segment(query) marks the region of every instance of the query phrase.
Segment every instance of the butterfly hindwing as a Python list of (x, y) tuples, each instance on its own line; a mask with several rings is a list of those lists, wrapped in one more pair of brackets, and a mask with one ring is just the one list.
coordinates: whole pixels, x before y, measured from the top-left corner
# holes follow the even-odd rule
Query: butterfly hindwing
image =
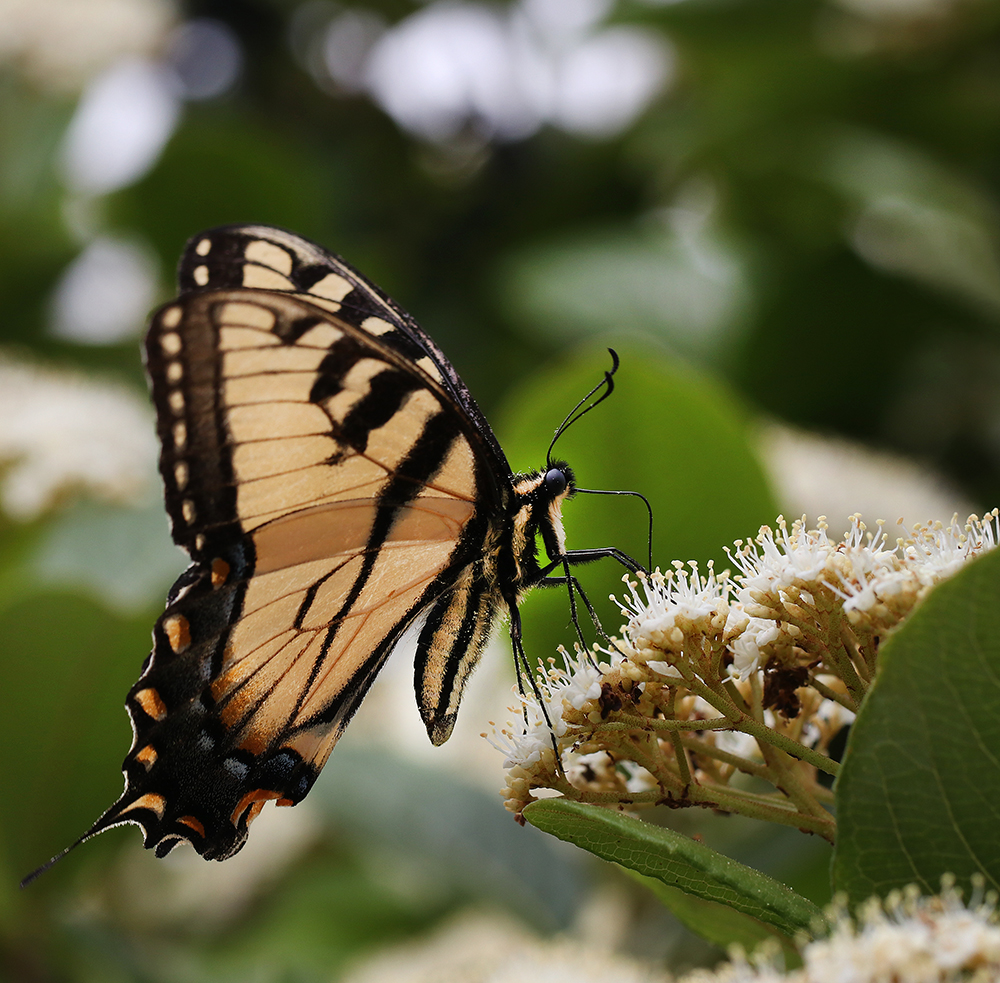
[(418, 640), (415, 662), (415, 689), (422, 716), (432, 743), (439, 746), (447, 740), (454, 726), (465, 685), (487, 641), (503, 602), (502, 592), (498, 591), (495, 567), (496, 551), (488, 541), (484, 545), (481, 562), (465, 567), (455, 586), (429, 609)]
[(154, 631), (154, 652), (128, 700), (136, 737), (126, 763), (127, 789), (104, 825), (132, 819), (143, 824), (148, 846), (189, 838), (205, 856), (227, 857), (242, 845), (248, 823), (268, 798), (290, 805), (302, 798), (405, 626), (426, 611), (420, 636), (422, 713), (435, 741), (450, 733), (463, 683), (485, 640), (499, 600), (484, 576), (480, 550), (497, 504), (482, 473), (493, 465), (479, 438), (446, 389), (374, 335), (291, 295), (250, 290), (190, 292), (156, 314), (148, 336), (147, 361), (163, 444), (161, 468), (176, 541), (190, 551), (196, 562), (179, 581)]

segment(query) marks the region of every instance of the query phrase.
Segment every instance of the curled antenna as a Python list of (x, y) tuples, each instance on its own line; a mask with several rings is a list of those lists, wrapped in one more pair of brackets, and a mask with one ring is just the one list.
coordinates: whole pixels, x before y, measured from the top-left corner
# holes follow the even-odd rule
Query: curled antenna
[(653, 510), (650, 503), (646, 497), (639, 492), (626, 490), (603, 490), (585, 489), (577, 487), (575, 492), (587, 494), (618, 496), (630, 496), (638, 498), (643, 502), (647, 510), (648, 516), (647, 555), (647, 572), (653, 570), (652, 559)]
[[(619, 358), (616, 352), (609, 347), (608, 351), (612, 358), (612, 368), (604, 372), (604, 378), (587, 393), (575, 406), (557, 428), (547, 451), (547, 467), (552, 468), (552, 452), (556, 442), (569, 427), (610, 395), (614, 388), (613, 376), (619, 367)], [(584, 406), (587, 401), (605, 385), (607, 390), (590, 404)]]

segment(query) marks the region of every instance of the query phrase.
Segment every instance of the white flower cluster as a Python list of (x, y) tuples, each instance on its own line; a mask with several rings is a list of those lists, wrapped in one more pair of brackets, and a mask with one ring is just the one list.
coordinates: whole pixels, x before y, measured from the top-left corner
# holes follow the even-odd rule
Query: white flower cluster
[(53, 504), (63, 493), (80, 488), (101, 498), (119, 502), (139, 501), (152, 483), (157, 442), (151, 412), (143, 399), (122, 386), (94, 381), (69, 372), (44, 369), (0, 358), (0, 507), (10, 518), (30, 522)]
[[(574, 656), (560, 648), (565, 667), (558, 666), (553, 658), (536, 694), (519, 693), (520, 713), (501, 730), (491, 721), (492, 736), (488, 738), (494, 746), (505, 754), (504, 767), (507, 771), (506, 804), (516, 812), (517, 806), (530, 792), (530, 781), (535, 767), (551, 768), (554, 763), (556, 742), (567, 734), (568, 727), (563, 715), (567, 711), (580, 710), (600, 696), (602, 675), (612, 669), (608, 663), (596, 664), (592, 655), (577, 648)], [(616, 664), (620, 664), (623, 657), (619, 653), (611, 659)]]
[[(906, 613), (931, 587), (955, 573), (970, 557), (994, 548), (1000, 538), (1000, 513), (996, 508), (982, 519), (973, 514), (963, 526), (955, 515), (948, 525), (936, 522), (915, 526), (910, 536), (890, 549), (880, 520), (877, 534), (870, 533), (859, 515), (851, 516), (851, 527), (840, 541), (831, 540), (822, 519), (817, 529), (808, 529), (803, 520), (796, 520), (790, 529), (779, 516), (777, 534), (764, 525), (753, 543), (736, 542), (736, 552), (726, 550), (738, 570), (736, 600), (754, 634), (763, 630), (753, 619), (763, 605), (765, 618), (774, 613), (775, 601), (794, 617), (817, 605), (816, 589), (832, 591), (843, 603), (843, 611), (855, 626), (871, 619), (884, 628)], [(739, 675), (744, 678), (760, 661), (745, 657), (737, 662)]]
[(917, 983), (983, 983), (1000, 979), (1000, 929), (994, 900), (986, 901), (977, 896), (966, 906), (958, 893), (947, 888), (940, 896), (920, 898), (915, 890), (894, 893), (882, 904), (875, 898), (864, 906), (857, 923), (842, 914), (828, 937), (808, 944), (802, 949), (803, 968), (786, 974), (772, 965), (751, 965), (742, 959), (726, 964), (711, 972), (699, 971), (684, 978), (683, 983), (883, 983), (889, 981)]
[(679, 561), (675, 561), (673, 568), (664, 574), (658, 570), (642, 578), (643, 596), (639, 595), (636, 583), (625, 580), (631, 596), (621, 605), (622, 613), (629, 619), (624, 630), (630, 647), (628, 654), (631, 661), (642, 662), (665, 675), (679, 678), (680, 674), (672, 663), (674, 658), (682, 656), (695, 636), (716, 633), (727, 626), (732, 585), (726, 573), (717, 578), (711, 563), (707, 575), (702, 577), (695, 562), (690, 563), (690, 574)]
[[(753, 542), (738, 541), (730, 555), (737, 573), (701, 573), (694, 562), (626, 582), (628, 594), (620, 606), (626, 620), (621, 640), (564, 658), (564, 668), (551, 663), (517, 709), (519, 719), (494, 739), (506, 756), (506, 807), (517, 814), (533, 799), (532, 789), (551, 789), (581, 800), (634, 806), (670, 797), (728, 811), (794, 804), (799, 828), (819, 817), (831, 825), (811, 830), (832, 837), (832, 822), (824, 805), (832, 796), (814, 772), (836, 773), (829, 756), (830, 742), (852, 718), (875, 674), (880, 644), (933, 585), (953, 574), (968, 558), (995, 547), (1000, 539), (1000, 512), (994, 510), (982, 518), (921, 525), (890, 548), (880, 524), (873, 535), (856, 514), (842, 540), (831, 538), (824, 523), (811, 530), (801, 521), (762, 528)], [(785, 779), (771, 767), (779, 751), (806, 767), (794, 803), (784, 798)], [(745, 790), (732, 784), (742, 773), (772, 783), (776, 798), (748, 801)], [(768, 813), (784, 822), (785, 812)]]
[(820, 594), (830, 592), (840, 600), (843, 612), (854, 626), (886, 629), (894, 626), (932, 586), (955, 573), (970, 557), (995, 547), (1000, 539), (1000, 513), (995, 509), (982, 519), (973, 515), (962, 525), (955, 515), (948, 526), (938, 522), (915, 526), (911, 535), (889, 548), (879, 521), (877, 534), (870, 533), (858, 514), (841, 541), (830, 539), (824, 521), (811, 530), (799, 519), (790, 527), (779, 516), (777, 533), (765, 525), (752, 543), (737, 542), (735, 551), (726, 550), (738, 571), (726, 629), (735, 636), (729, 641), (735, 675), (743, 679), (765, 663), (762, 653), (790, 631), (794, 643), (797, 621), (807, 620), (824, 605)]

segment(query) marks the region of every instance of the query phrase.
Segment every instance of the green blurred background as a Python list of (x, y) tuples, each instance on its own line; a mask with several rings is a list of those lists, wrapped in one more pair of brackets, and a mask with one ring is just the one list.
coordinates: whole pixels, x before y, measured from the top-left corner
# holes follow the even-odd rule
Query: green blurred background
[[(498, 798), (502, 757), (477, 735), (505, 713), (512, 676), (502, 634), (447, 748), (430, 750), (417, 722), (405, 654), (388, 671), (305, 804), (258, 820), (245, 854), (220, 866), (181, 853), (160, 863), (143, 853), (137, 830), (114, 831), (76, 852), (23, 893), (17, 879), (78, 835), (118, 793), (129, 736), (122, 700), (148, 650), (150, 627), (183, 560), (168, 542), (138, 343), (148, 309), (171, 296), (174, 264), (187, 237), (219, 223), (266, 222), (290, 228), (345, 256), (416, 316), (447, 352), (493, 422), (515, 468), (539, 467), (554, 426), (607, 367), (609, 344), (623, 356), (616, 394), (559, 443), (584, 487), (642, 490), (655, 507), (654, 562), (726, 560), (722, 547), (785, 512), (829, 515), (836, 532), (851, 511), (911, 523), (1000, 500), (1000, 5), (979, 0), (554, 0), (340, 3), (324, 0), (0, 0), (0, 787), (0, 977), (13, 980), (336, 980), (388, 944), (424, 937), (472, 906), (517, 944), (508, 915), (536, 933), (570, 932), (676, 968), (715, 958), (625, 881), (513, 822)], [(703, 815), (658, 816), (824, 900), (826, 851), (800, 835)], [(580, 497), (566, 507), (570, 546), (616, 545), (644, 558), (646, 517), (637, 500)], [(573, 641), (565, 595), (553, 590), (525, 602), (526, 637), (532, 659)], [(620, 571), (602, 562), (580, 572), (611, 631)]]

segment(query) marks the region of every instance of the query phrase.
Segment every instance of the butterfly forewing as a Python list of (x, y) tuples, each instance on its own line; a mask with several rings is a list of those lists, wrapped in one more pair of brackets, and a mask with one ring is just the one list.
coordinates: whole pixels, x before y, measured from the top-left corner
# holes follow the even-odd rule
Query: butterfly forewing
[[(188, 838), (207, 856), (228, 856), (242, 845), (248, 823), (269, 797), (290, 804), (302, 798), (395, 642), (420, 611), (430, 611), (421, 638), (426, 652), (424, 716), (439, 735), (450, 729), (467, 662), (479, 654), (496, 601), (468, 608), (468, 587), (482, 579), (472, 572), (490, 515), (499, 508), (481, 475), (493, 462), (447, 390), (378, 336), (288, 294), (247, 290), (205, 291), (185, 295), (155, 315), (147, 340), (147, 361), (163, 444), (161, 467), (175, 537), (197, 561), (178, 583), (154, 633), (154, 653), (128, 700), (136, 737), (126, 764), (127, 790), (104, 824), (134, 819), (144, 826), (148, 846)], [(433, 612), (450, 611), (447, 631), (467, 625), (459, 645), (450, 647)], [(440, 657), (445, 647), (455, 666)]]
[[(442, 384), (478, 424), (486, 424), (463, 382), (432, 338), (401, 308), (370, 281), (342, 259), (297, 235), (267, 226), (233, 226), (210, 230), (189, 241), (179, 265), (179, 281), (183, 290), (248, 288), (291, 293), (376, 336)], [(487, 428), (483, 433), (493, 443), (492, 451), (502, 457), (502, 452)]]

